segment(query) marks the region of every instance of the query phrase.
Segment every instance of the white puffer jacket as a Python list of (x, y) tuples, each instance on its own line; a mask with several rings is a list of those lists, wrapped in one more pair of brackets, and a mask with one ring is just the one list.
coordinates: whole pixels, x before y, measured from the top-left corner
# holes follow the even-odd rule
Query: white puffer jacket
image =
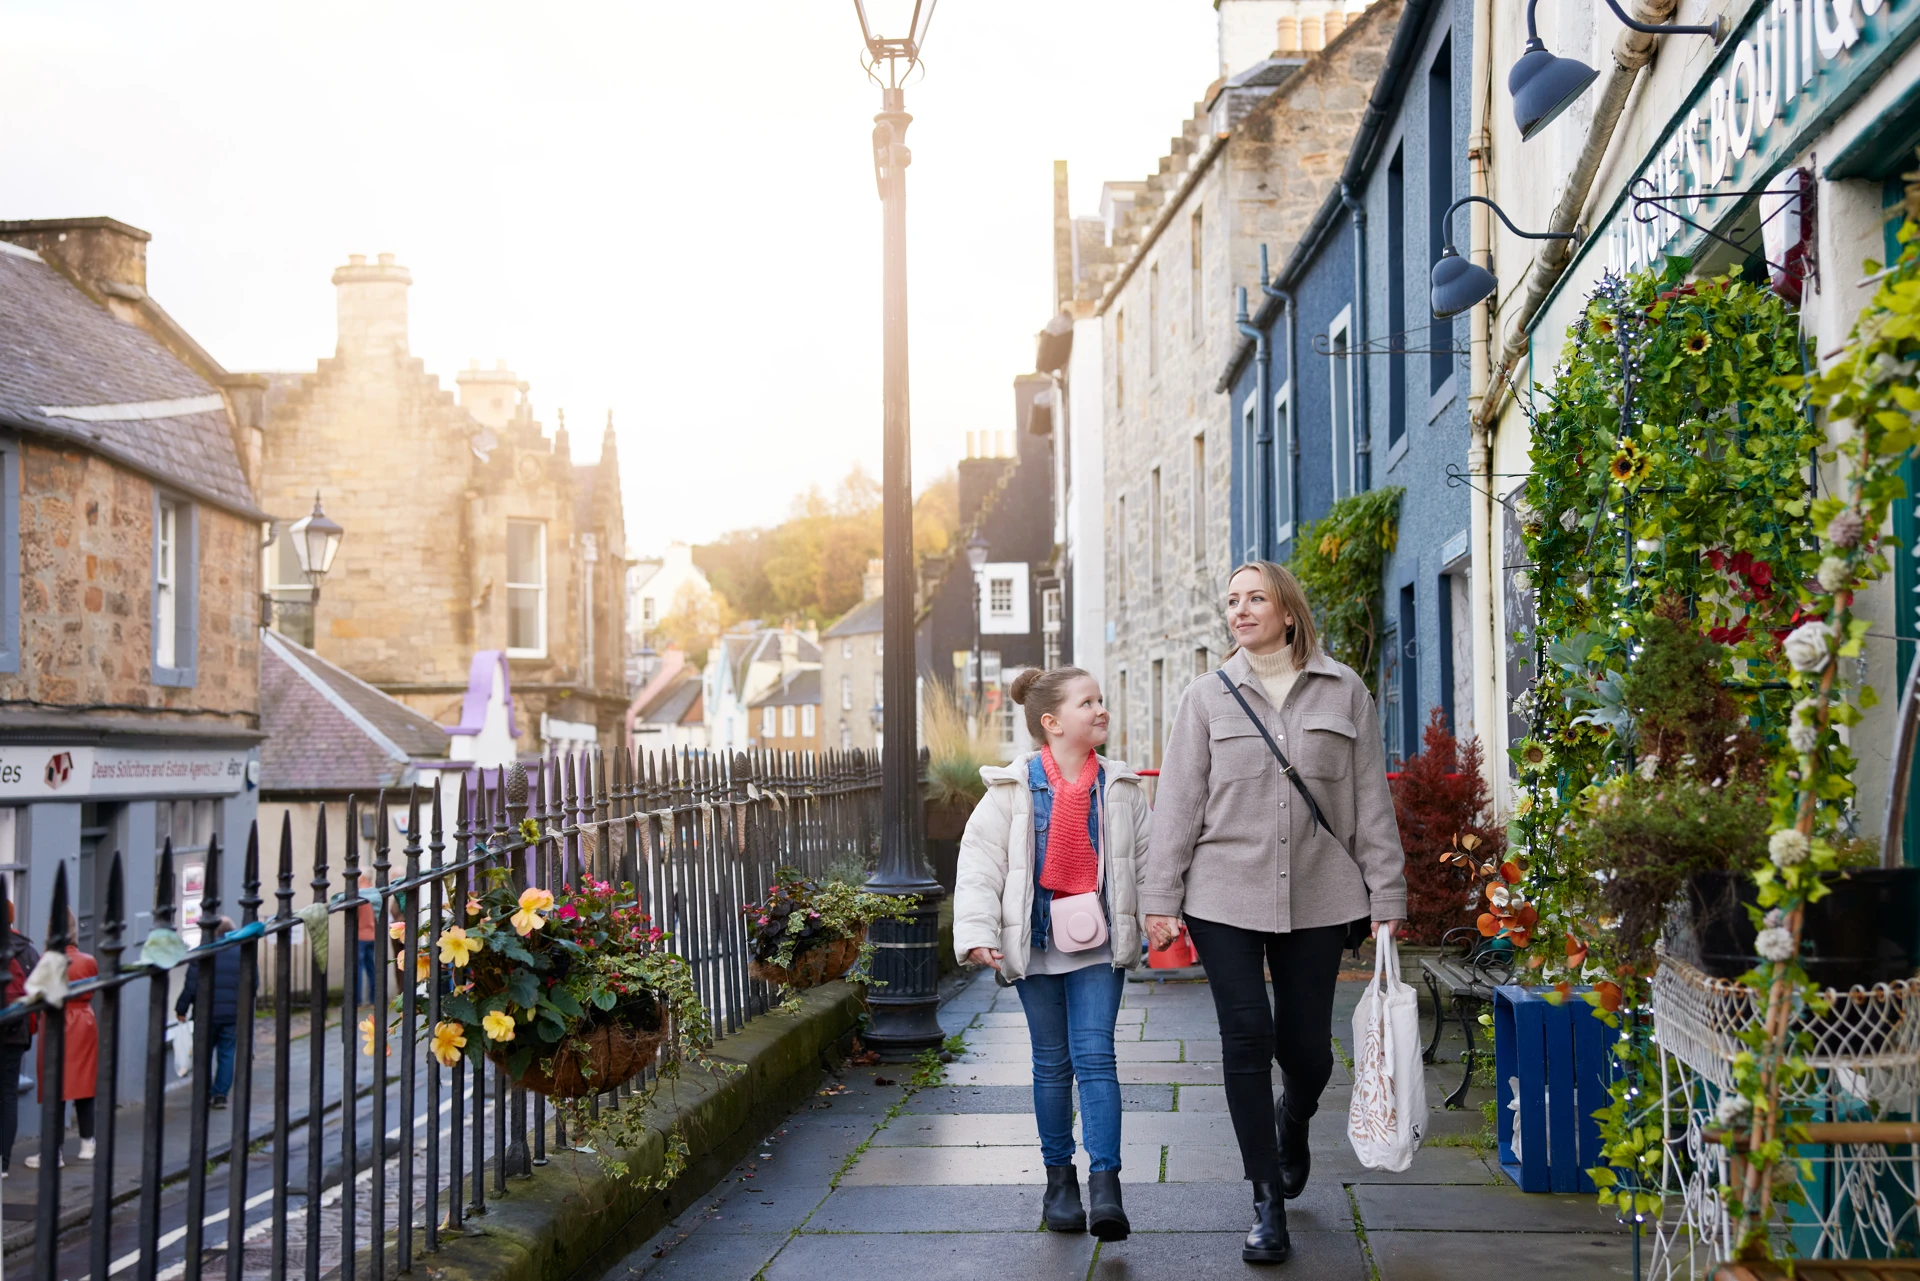
[[(988, 790), (969, 817), (958, 857), (954, 920), (955, 951), (962, 963), (975, 947), (1002, 951), (1001, 971), (1010, 981), (1024, 977), (1030, 963), (1034, 880), (1034, 815), (1028, 771), (1036, 752), (1028, 752), (1004, 767), (985, 767), (980, 772)], [(1102, 758), (1105, 780), (1100, 827), (1099, 880), (1108, 897), (1110, 939), (1116, 968), (1135, 969), (1142, 962), (1139, 889), (1146, 872), (1151, 811), (1141, 778), (1122, 761)]]

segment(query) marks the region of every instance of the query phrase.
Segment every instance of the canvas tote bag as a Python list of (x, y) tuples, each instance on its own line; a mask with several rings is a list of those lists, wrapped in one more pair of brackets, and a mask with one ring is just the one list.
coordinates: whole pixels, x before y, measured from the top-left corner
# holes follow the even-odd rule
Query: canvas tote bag
[(1407, 1170), (1422, 1140), (1428, 1111), (1415, 989), (1401, 981), (1397, 945), (1391, 937), (1376, 937), (1375, 971), (1353, 1015), (1354, 1079), (1348, 1122), (1349, 1138), (1358, 1160), (1367, 1168), (1395, 1172)]

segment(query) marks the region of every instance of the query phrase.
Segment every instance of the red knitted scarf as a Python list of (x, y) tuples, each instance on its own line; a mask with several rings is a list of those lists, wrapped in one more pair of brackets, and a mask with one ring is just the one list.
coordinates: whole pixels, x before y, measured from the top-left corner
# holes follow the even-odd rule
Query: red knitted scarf
[(1061, 773), (1049, 746), (1043, 746), (1041, 754), (1044, 771), (1053, 795), (1045, 861), (1039, 885), (1058, 894), (1073, 895), (1094, 892), (1098, 887), (1098, 858), (1090, 838), (1088, 821), (1092, 789), (1098, 777), (1098, 754), (1088, 753), (1078, 779), (1069, 783)]

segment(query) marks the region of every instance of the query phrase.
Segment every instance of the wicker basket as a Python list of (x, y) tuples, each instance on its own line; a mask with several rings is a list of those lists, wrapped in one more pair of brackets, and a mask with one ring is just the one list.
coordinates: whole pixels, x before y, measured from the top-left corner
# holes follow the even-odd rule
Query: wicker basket
[(816, 945), (800, 953), (790, 967), (783, 967), (766, 962), (755, 961), (749, 966), (751, 975), (768, 983), (796, 989), (809, 989), (844, 976), (855, 964), (866, 933), (863, 928), (857, 934)]
[[(536, 1058), (514, 1082), (537, 1094), (555, 1098), (571, 1099), (607, 1093), (652, 1065), (669, 1032), (666, 1003), (660, 1002), (653, 1030), (638, 1026), (626, 1010), (587, 1024), (568, 1035), (548, 1061)], [(493, 1050), (488, 1056), (496, 1062), (505, 1062), (506, 1052)]]

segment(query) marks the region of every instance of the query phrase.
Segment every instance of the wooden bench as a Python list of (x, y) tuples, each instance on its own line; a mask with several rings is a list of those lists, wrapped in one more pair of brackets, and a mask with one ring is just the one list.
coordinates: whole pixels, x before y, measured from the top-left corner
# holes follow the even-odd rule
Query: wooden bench
[(1421, 967), (1423, 977), (1433, 998), (1435, 1017), (1433, 1034), (1423, 1052), (1423, 1061), (1432, 1064), (1446, 1019), (1441, 997), (1444, 990), (1466, 1040), (1465, 1072), (1459, 1085), (1444, 1099), (1447, 1109), (1460, 1108), (1471, 1085), (1477, 1053), (1475, 1017), (1478, 1007), (1491, 1005), (1496, 987), (1508, 981), (1511, 953), (1488, 948), (1476, 929), (1450, 931), (1443, 939), (1443, 945), (1470, 935), (1464, 955), (1422, 958)]

